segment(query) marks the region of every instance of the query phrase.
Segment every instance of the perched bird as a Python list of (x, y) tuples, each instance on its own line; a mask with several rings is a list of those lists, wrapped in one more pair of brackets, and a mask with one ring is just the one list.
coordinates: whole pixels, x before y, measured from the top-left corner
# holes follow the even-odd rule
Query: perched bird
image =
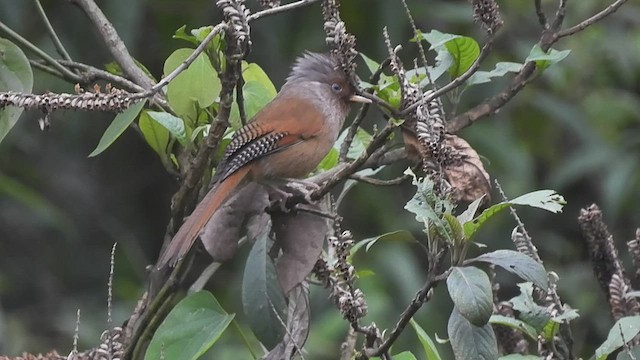
[(217, 168), (213, 186), (180, 228), (162, 254), (157, 264), (159, 268), (167, 264), (174, 266), (189, 250), (214, 213), (247, 181), (268, 182), (278, 180), (303, 177), (309, 174), (332, 148), (350, 108), (350, 102), (370, 102), (370, 100), (355, 94), (355, 90), (333, 56), (308, 52), (297, 59), (283, 87), (274, 99), (260, 111), (248, 124), (236, 131)]

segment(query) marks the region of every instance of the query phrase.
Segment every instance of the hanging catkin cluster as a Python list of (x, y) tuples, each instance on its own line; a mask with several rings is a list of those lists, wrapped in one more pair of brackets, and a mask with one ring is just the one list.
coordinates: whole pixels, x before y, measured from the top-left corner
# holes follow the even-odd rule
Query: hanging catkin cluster
[(119, 89), (111, 88), (108, 92), (104, 93), (100, 92), (81, 92), (77, 94), (72, 94), (64, 93), (58, 94), (48, 92), (40, 95), (34, 94), (15, 93), (15, 92), (0, 93), (0, 109), (9, 106), (14, 106), (23, 108), (26, 110), (40, 110), (46, 113), (61, 109), (66, 110), (70, 109), (75, 110), (103, 111), (120, 112), (124, 111), (135, 102), (143, 100), (126, 91)]
[(250, 33), (250, 28), (248, 23), (249, 11), (244, 4), (244, 0), (218, 0), (216, 4), (223, 12), (225, 19), (228, 24), (227, 37), (227, 45), (235, 49), (232, 53), (235, 56), (242, 58), (251, 46)]
[(474, 21), (481, 24), (482, 28), (490, 34), (494, 34), (503, 24), (500, 13), (498, 3), (494, 0), (470, 0), (473, 8), (473, 17)]
[(323, 5), (324, 27), (326, 35), (326, 43), (332, 48), (331, 53), (335, 56), (345, 72), (352, 80), (352, 84), (358, 84), (355, 72), (356, 68), (355, 57), (359, 54), (355, 48), (356, 44), (356, 40), (355, 36), (347, 32), (345, 23), (340, 18), (338, 7), (339, 7), (338, 0), (324, 0)]

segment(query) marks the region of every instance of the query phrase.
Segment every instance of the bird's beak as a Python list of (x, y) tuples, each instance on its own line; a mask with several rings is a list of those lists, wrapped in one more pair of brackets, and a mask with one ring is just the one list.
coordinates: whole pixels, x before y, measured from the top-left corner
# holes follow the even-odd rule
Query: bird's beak
[(372, 100), (362, 96), (354, 94), (349, 99), (349, 101), (363, 103), (372, 103)]

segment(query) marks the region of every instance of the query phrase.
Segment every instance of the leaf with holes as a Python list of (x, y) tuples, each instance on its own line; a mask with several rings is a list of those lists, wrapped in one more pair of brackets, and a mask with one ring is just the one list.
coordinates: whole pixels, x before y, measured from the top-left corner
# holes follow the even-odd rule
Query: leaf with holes
[(451, 299), (461, 315), (477, 326), (481, 326), (487, 323), (493, 311), (493, 299), (490, 280), (485, 272), (475, 267), (454, 267), (447, 279), (447, 286)]
[(640, 316), (631, 316), (629, 317), (624, 317), (620, 319), (612, 326), (605, 342), (598, 347), (595, 352), (595, 356), (596, 360), (605, 360), (609, 354), (611, 354), (621, 347), (627, 342), (631, 341), (640, 331)]
[(493, 252), (483, 254), (473, 259), (468, 260), (469, 263), (477, 261), (489, 263), (499, 266), (525, 280), (533, 283), (542, 289), (548, 289), (548, 277), (543, 265), (526, 255), (516, 251), (510, 250), (498, 250)]
[(550, 320), (551, 319), (551, 315), (547, 308), (541, 306), (536, 303), (533, 297), (533, 283), (522, 283), (517, 285), (520, 288), (521, 294), (511, 299), (510, 301), (513, 306), (513, 309), (519, 312), (518, 318), (534, 328), (537, 333), (541, 333)]
[(207, 351), (219, 338), (233, 319), (235, 315), (226, 313), (212, 294), (204, 290), (187, 296), (174, 307), (156, 331), (148, 347), (144, 359), (149, 360), (162, 358), (166, 360), (196, 360)]
[[(27, 58), (20, 48), (8, 40), (0, 37), (0, 92), (10, 92), (8, 91), (27, 93), (31, 93), (33, 84), (33, 76), (31, 67)], [(5, 138), (8, 133), (15, 124), (23, 111), (22, 108), (10, 106), (11, 107), (0, 108), (0, 142)]]

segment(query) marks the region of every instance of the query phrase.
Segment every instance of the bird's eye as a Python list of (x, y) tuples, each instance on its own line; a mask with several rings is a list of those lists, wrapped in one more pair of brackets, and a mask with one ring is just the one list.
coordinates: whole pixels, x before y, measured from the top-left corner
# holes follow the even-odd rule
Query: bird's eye
[(334, 92), (338, 92), (342, 91), (342, 86), (336, 83), (333, 83), (331, 86), (331, 87)]

